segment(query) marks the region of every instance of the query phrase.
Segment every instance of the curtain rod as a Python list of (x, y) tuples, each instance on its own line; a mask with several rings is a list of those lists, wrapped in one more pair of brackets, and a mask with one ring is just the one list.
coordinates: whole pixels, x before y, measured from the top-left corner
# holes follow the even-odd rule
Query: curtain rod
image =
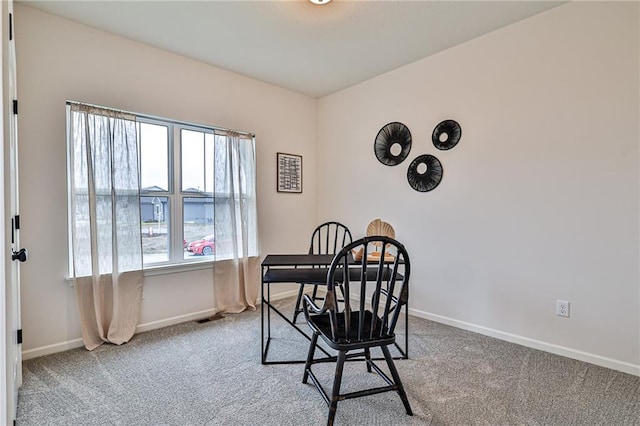
[(173, 119), (168, 119), (163, 117), (144, 114), (103, 106), (89, 103), (70, 100), (66, 100), (66, 105), (76, 104), (112, 110), (116, 112), (129, 114), (146, 119), (165, 121), (174, 124), (181, 124), (226, 132), (234, 132), (251, 136), (254, 139), (256, 134), (249, 132), (225, 128), (217, 126), (194, 123), (186, 121), (180, 121)]

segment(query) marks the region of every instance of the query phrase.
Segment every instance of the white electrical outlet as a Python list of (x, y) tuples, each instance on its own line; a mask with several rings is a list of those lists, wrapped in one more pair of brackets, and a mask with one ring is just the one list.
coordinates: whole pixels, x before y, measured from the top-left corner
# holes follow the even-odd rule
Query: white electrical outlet
[(569, 317), (570, 309), (570, 302), (568, 301), (561, 300), (557, 300), (556, 305), (556, 315), (565, 317)]

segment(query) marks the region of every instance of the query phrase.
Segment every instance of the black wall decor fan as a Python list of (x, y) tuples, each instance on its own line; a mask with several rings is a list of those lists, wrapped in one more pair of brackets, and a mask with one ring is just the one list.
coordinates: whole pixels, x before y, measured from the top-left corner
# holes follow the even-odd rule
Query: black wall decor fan
[(440, 150), (448, 150), (456, 146), (460, 140), (461, 136), (461, 126), (454, 120), (444, 120), (435, 127), (432, 134), (432, 141), (435, 147)]
[(375, 138), (374, 147), (374, 151), (377, 159), (383, 164), (389, 166), (394, 166), (399, 164), (406, 159), (411, 149), (412, 141), (411, 133), (405, 124), (398, 122), (391, 122), (382, 127)]
[(427, 192), (432, 190), (438, 186), (442, 179), (443, 173), (442, 165), (436, 157), (431, 155), (425, 154), (426, 155), (421, 155), (414, 159), (409, 166), (407, 173), (407, 179), (411, 187), (415, 190), (421, 192)]

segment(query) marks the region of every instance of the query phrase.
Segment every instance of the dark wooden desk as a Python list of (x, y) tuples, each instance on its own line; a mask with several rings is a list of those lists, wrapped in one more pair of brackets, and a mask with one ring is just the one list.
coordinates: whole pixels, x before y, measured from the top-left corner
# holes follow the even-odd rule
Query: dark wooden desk
[[(261, 298), (261, 364), (293, 364), (304, 363), (307, 359), (300, 359), (281, 361), (268, 361), (267, 357), (271, 340), (271, 311), (275, 313), (304, 337), (310, 341), (309, 331), (305, 324), (304, 330), (299, 327), (272, 305), (270, 297), (271, 291), (271, 284), (284, 283), (308, 283), (326, 285), (327, 274), (334, 255), (290, 254), (281, 254), (277, 255), (267, 255), (262, 263)], [(396, 343), (396, 347), (401, 354), (400, 358), (408, 359), (408, 310), (405, 306), (405, 344), (403, 349)], [(377, 269), (367, 269), (367, 279), (372, 281), (376, 279)], [(332, 361), (336, 358), (319, 346), (318, 349), (326, 355), (326, 361)], [(351, 280), (360, 280), (360, 274), (357, 269), (350, 272)], [(265, 315), (266, 317), (266, 337), (265, 334)], [(265, 283), (267, 291), (265, 296)]]

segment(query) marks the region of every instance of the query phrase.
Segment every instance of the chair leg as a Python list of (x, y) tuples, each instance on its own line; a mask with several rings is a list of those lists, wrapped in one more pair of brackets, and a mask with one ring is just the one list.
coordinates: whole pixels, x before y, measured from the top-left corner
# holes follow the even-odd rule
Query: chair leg
[(319, 286), (315, 285), (313, 286), (312, 299), (313, 301), (317, 300), (317, 295), (318, 287)]
[(342, 301), (346, 300), (345, 299), (345, 294), (344, 287), (342, 283), (341, 282), (338, 286), (338, 288), (339, 288), (342, 295)]
[(328, 419), (327, 426), (332, 426), (334, 422), (335, 415), (336, 413), (338, 400), (340, 393), (341, 382), (344, 364), (346, 359), (346, 351), (339, 351), (337, 358), (336, 371), (335, 371), (333, 387), (332, 394), (329, 407), (329, 415)]
[(310, 367), (312, 363), (319, 334), (316, 332), (314, 332), (310, 345), (308, 353), (307, 360), (305, 364), (305, 368), (302, 383), (306, 384), (307, 382), (308, 377), (309, 373), (308, 372)]
[(383, 353), (389, 369), (393, 379), (395, 383), (398, 387), (398, 393), (404, 405), (407, 414), (412, 416), (413, 415), (408, 399), (396, 368), (388, 348), (387, 346), (380, 346)]
[(300, 284), (300, 285), (296, 301), (294, 310), (293, 321), (292, 321), (295, 325), (297, 317), (302, 310), (301, 305), (304, 289), (305, 284), (301, 283)]
[(370, 348), (365, 348), (364, 350), (365, 356), (365, 360), (366, 364), (367, 372), (371, 373), (372, 371), (370, 363), (371, 363), (371, 357)]

